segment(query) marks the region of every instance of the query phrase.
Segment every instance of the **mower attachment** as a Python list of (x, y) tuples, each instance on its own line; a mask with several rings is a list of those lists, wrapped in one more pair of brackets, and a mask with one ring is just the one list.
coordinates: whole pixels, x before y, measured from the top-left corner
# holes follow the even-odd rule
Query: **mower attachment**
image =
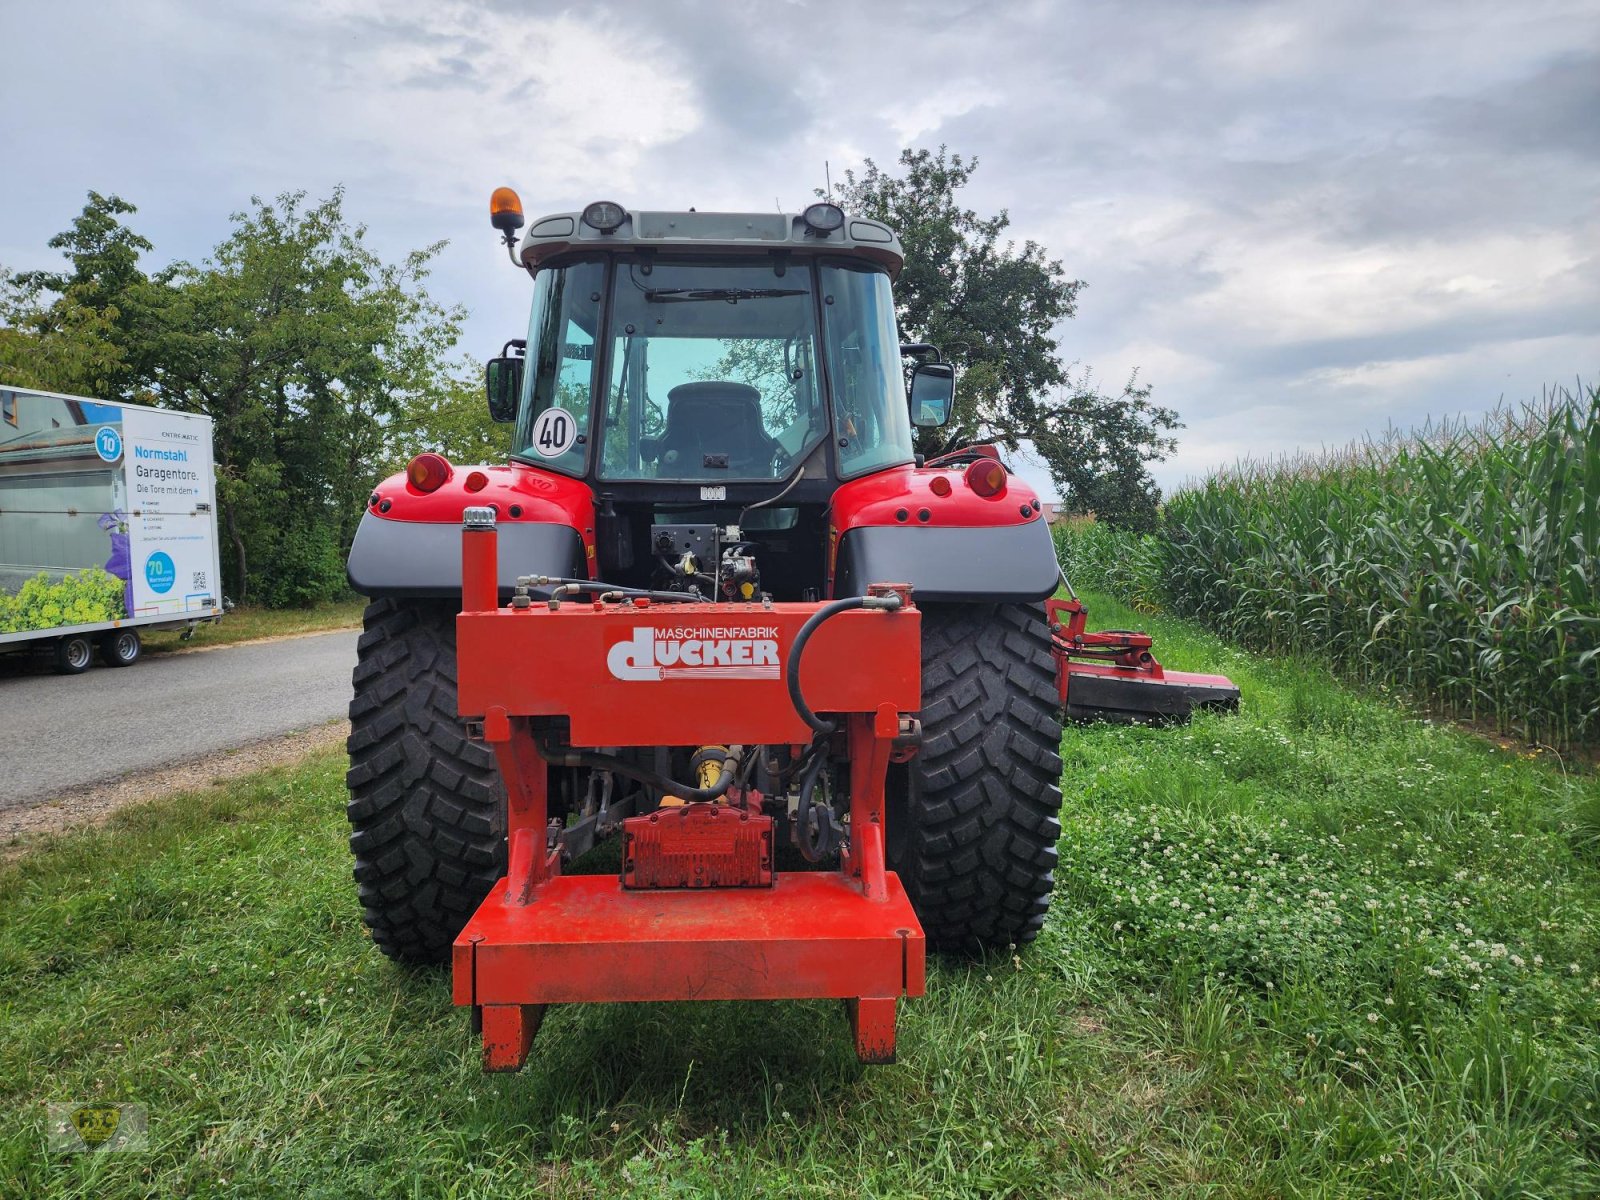
[(1057, 667), (1059, 692), (1065, 717), (1077, 720), (1104, 720), (1127, 723), (1186, 722), (1195, 710), (1238, 711), (1240, 692), (1227, 677), (1165, 670), (1152, 654), (1153, 639), (1146, 633), (1122, 630), (1086, 633), (1087, 612), (1075, 597), (1068, 600), (1052, 599), (1045, 602)]
[[(642, 746), (799, 747), (812, 743), (813, 730), (796, 711), (783, 678), (795, 637), (821, 604), (654, 602), (645, 596), (498, 606), (495, 527), (485, 521), (464, 530), (463, 610), (457, 618), (458, 707), (495, 751), (507, 793), (508, 868), (453, 944), (453, 997), (481, 1022), (484, 1069), (511, 1072), (523, 1066), (547, 1004), (582, 1002), (834, 998), (847, 1001), (858, 1056), (868, 1063), (894, 1060), (897, 998), (924, 994), (925, 937), (898, 877), (885, 867), (884, 784), (891, 755), (903, 756), (920, 702), (920, 615), (899, 587), (900, 609), (842, 611), (816, 626), (801, 661), (801, 690), (813, 710), (834, 715), (849, 751), (849, 840), (836, 871), (774, 872), (772, 822), (753, 788), (709, 803), (673, 801), (624, 823), (624, 864), (619, 876), (562, 876), (558, 823), (549, 824), (547, 766), (589, 753), (573, 748)], [(554, 747), (548, 739), (559, 716), (570, 746)]]

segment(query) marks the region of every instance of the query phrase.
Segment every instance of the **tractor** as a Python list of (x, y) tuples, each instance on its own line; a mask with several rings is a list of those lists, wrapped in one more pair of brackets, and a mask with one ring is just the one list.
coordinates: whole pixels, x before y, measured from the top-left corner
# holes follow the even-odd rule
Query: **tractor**
[[(913, 450), (913, 428), (948, 421), (956, 374), (933, 345), (900, 343), (892, 287), (904, 258), (894, 231), (823, 201), (797, 214), (641, 211), (604, 201), (525, 223), (519, 198), (503, 187), (491, 197), (491, 220), (534, 292), (526, 337), (510, 340), (484, 373), (489, 412), (512, 427), (510, 462), (464, 467), (427, 452), (373, 489), (347, 562), (351, 586), (368, 597), (350, 712), (348, 812), (359, 896), (373, 941), (397, 961), (452, 963), (454, 1001), (471, 1009), (487, 1070), (518, 1070), (550, 1003), (820, 997), (845, 1000), (862, 1061), (892, 1061), (898, 999), (923, 993), (926, 949), (968, 951), (1025, 944), (1039, 932), (1050, 900), (1059, 829), (1062, 717), (1095, 709), (1094, 697), (1069, 697), (1069, 680), (1119, 687), (1106, 716), (1173, 715), (1237, 700), (1226, 680), (1161, 672), (1141, 634), (1086, 634), (1076, 600), (1052, 600), (1063, 583), (1040, 498), (985, 444), (925, 460)], [(601, 875), (565, 871), (603, 841), (615, 839), (617, 867)]]

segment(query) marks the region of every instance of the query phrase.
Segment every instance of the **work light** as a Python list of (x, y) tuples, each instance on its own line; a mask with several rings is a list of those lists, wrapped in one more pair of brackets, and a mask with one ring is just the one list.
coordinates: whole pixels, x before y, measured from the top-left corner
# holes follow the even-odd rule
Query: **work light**
[(843, 210), (837, 205), (826, 202), (820, 202), (807, 207), (802, 215), (802, 219), (809, 231), (818, 236), (826, 235), (842, 227), (845, 217)]
[(583, 223), (603, 234), (611, 233), (621, 226), (626, 218), (626, 213), (622, 206), (614, 202), (602, 201), (592, 203), (583, 210), (582, 219)]

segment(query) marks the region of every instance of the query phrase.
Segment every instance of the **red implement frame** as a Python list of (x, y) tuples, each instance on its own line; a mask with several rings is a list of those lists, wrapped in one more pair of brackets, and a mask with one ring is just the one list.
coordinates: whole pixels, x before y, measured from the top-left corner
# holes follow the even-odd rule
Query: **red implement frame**
[(1122, 630), (1086, 632), (1087, 614), (1080, 600), (1049, 599), (1044, 603), (1052, 635), (1052, 650), (1056, 660), (1060, 700), (1065, 716), (1086, 720), (1099, 719), (1134, 722), (1185, 721), (1195, 709), (1237, 710), (1240, 692), (1227, 677), (1165, 670), (1152, 654), (1152, 636), (1142, 632)]
[[(566, 716), (573, 746), (803, 745), (812, 737), (788, 697), (783, 672), (794, 637), (819, 604), (575, 603), (498, 607), (495, 531), (471, 526), (464, 531), (463, 610), (457, 621), (458, 691), (461, 715), (482, 721), (483, 736), (497, 756), (508, 797), (508, 870), (464, 928), (453, 946), (453, 1000), (480, 1013), (485, 1070), (520, 1069), (547, 1005), (570, 1002), (827, 998), (847, 1001), (859, 1058), (872, 1063), (894, 1060), (897, 999), (925, 992), (925, 938), (898, 877), (884, 866), (884, 781), (904, 720), (920, 707), (920, 613), (908, 602), (898, 611), (846, 610), (820, 625), (804, 649), (801, 688), (814, 711), (840, 714), (850, 760), (850, 845), (837, 872), (773, 872), (770, 886), (630, 889), (618, 876), (564, 876), (548, 840), (547, 765), (533, 731), (539, 717)], [(676, 828), (704, 833), (703, 821), (662, 821), (658, 838), (670, 841)]]

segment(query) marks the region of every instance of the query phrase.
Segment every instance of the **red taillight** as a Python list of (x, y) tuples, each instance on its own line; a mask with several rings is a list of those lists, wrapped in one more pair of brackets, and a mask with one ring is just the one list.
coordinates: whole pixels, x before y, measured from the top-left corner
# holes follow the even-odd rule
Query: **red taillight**
[(943, 475), (937, 475), (930, 481), (929, 488), (936, 495), (942, 497), (950, 495), (952, 491), (952, 485), (949, 478)]
[(1006, 488), (1006, 471), (1001, 464), (991, 459), (981, 459), (969, 465), (964, 474), (964, 480), (967, 486), (978, 495), (990, 498), (1003, 494)]
[(475, 493), (481, 491), (487, 486), (488, 478), (483, 472), (475, 470), (469, 473), (463, 484), (465, 490), (470, 493)]
[(453, 471), (447, 460), (441, 455), (429, 452), (417, 455), (408, 464), (406, 471), (408, 480), (412, 487), (421, 492), (430, 493), (443, 486), (452, 477)]

